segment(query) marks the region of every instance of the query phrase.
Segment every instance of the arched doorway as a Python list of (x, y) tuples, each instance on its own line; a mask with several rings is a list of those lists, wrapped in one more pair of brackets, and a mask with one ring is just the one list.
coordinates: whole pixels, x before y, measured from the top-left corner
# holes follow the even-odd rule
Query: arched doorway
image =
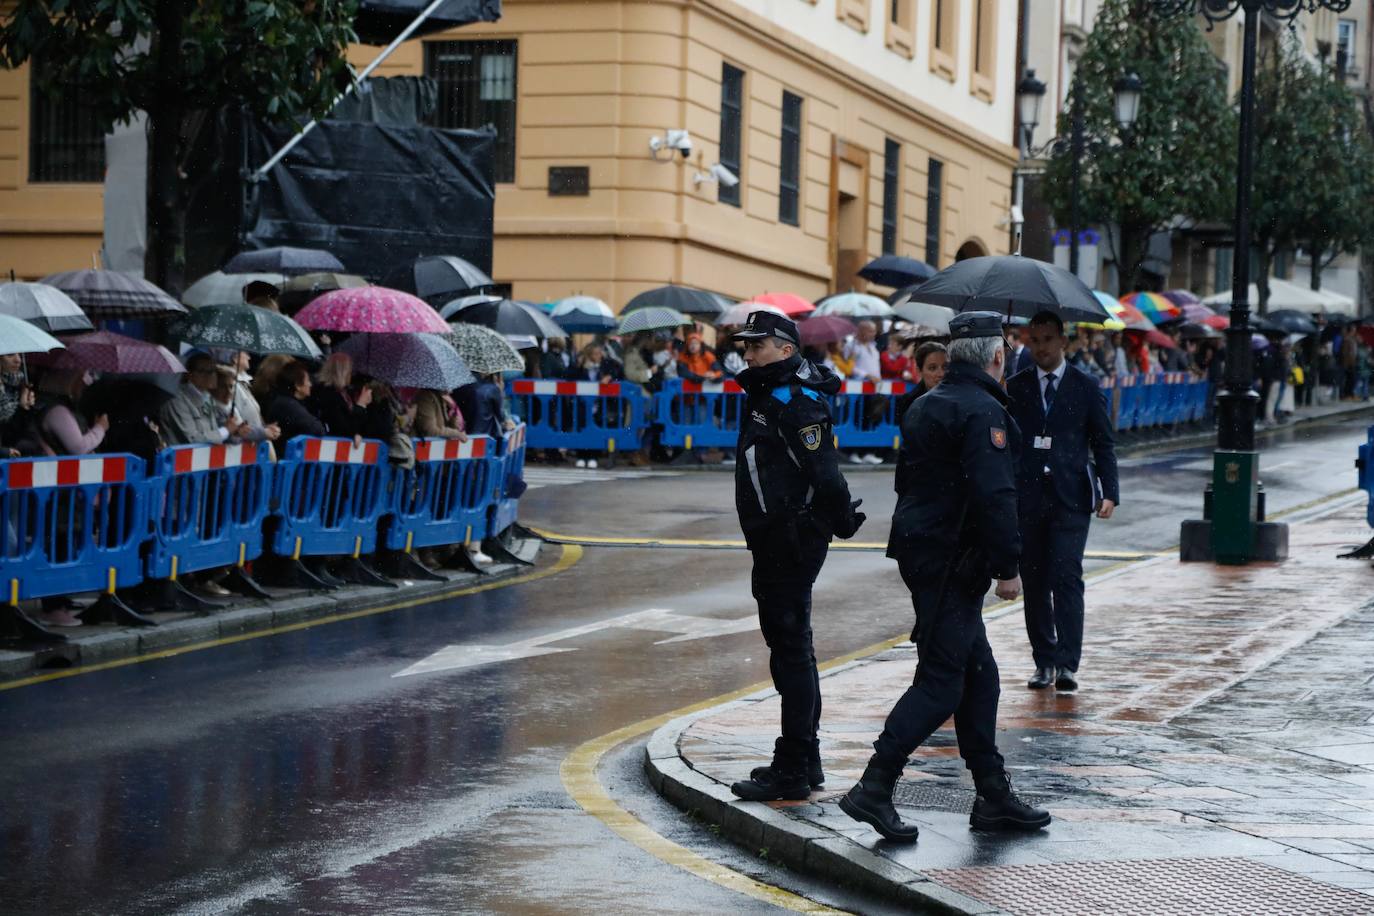
[(969, 240), (962, 244), (955, 255), (956, 262), (976, 257), (986, 256), (988, 252), (982, 244), (975, 240)]

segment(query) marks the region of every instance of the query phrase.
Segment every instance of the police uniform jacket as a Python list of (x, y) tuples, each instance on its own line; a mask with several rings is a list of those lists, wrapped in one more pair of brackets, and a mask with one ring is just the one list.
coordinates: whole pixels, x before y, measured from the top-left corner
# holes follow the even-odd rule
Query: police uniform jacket
[(736, 507), (747, 542), (779, 533), (797, 523), (799, 516), (816, 523), (826, 538), (837, 529), (848, 530), (851, 512), (848, 486), (838, 467), (829, 401), (840, 390), (841, 380), (831, 371), (794, 355), (786, 360), (741, 372), (736, 378), (746, 396), (736, 454)]
[(984, 575), (1003, 580), (1017, 576), (1021, 546), (1018, 528), (1015, 468), (1020, 436), (1006, 408), (1007, 398), (1000, 386), (981, 369), (962, 362), (951, 362), (941, 384), (915, 401), (901, 420), (902, 441), (896, 474), (897, 502), (887, 552), (893, 558), (915, 551), (930, 559), (950, 561), (973, 577)]

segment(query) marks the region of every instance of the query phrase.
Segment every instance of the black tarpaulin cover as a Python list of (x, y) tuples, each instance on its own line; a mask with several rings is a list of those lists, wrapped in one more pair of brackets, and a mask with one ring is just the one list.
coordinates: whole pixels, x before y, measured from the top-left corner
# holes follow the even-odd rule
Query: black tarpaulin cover
[[(365, 44), (386, 45), (394, 39), (430, 4), (432, 0), (361, 0), (354, 22), (354, 30)], [(437, 9), (411, 37), (417, 37), (475, 22), (495, 22), (501, 17), (501, 0), (448, 0)]]

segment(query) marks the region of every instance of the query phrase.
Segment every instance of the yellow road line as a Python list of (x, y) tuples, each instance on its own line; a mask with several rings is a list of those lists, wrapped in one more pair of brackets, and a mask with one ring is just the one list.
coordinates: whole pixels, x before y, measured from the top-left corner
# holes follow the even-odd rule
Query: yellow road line
[(140, 655), (49, 672), (0, 683), (0, 692), (59, 679), (87, 674), (271, 636), (298, 631), (318, 626), (380, 614), (434, 602), (527, 583), (562, 572), (577, 563), (583, 555), (581, 546), (565, 544), (557, 561), (549, 567), (513, 578), (441, 592), (373, 608), (347, 612), (166, 649)]

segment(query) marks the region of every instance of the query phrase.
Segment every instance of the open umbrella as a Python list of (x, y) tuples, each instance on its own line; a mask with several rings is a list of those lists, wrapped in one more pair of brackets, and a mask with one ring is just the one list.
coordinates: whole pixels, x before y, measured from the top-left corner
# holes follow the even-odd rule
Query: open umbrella
[(324, 250), (279, 246), (242, 252), (233, 257), (222, 269), (225, 274), (268, 272), (291, 276), (320, 272), (344, 272), (346, 268), (338, 258)]
[(1200, 300), (1195, 294), (1188, 290), (1184, 289), (1174, 289), (1165, 291), (1161, 294), (1172, 303), (1182, 309), (1186, 306), (1200, 304)]
[(184, 304), (195, 308), (217, 305), (234, 305), (245, 304), (243, 289), (249, 283), (255, 281), (266, 282), (278, 287), (282, 286), (285, 281), (283, 274), (267, 272), (232, 274), (221, 271), (216, 271), (202, 277), (190, 286), (182, 295), (181, 299)]
[(1180, 339), (1187, 340), (1219, 339), (1223, 336), (1219, 331), (1206, 325), (1190, 322), (1186, 322), (1180, 326), (1179, 333)]
[(494, 280), (478, 267), (459, 257), (451, 255), (436, 255), (419, 257), (390, 271), (383, 279), (383, 285), (410, 293), (435, 305), (477, 290), (494, 285)]
[(64, 344), (45, 331), (26, 321), (7, 314), (0, 314), (0, 353), (6, 354), (21, 353), (40, 353), (63, 348)]
[(1199, 303), (1180, 304), (1185, 321), (1197, 324), (1201, 324), (1217, 330), (1223, 330), (1229, 326), (1229, 318), (1219, 314), (1209, 306)]
[(883, 255), (871, 261), (858, 271), (858, 276), (876, 284), (896, 288), (900, 288), (923, 282), (936, 274), (936, 270), (930, 265), (917, 259), (895, 255)]
[(305, 329), (290, 317), (256, 306), (239, 304), (206, 306), (172, 324), (168, 331), (174, 338), (191, 345), (244, 351), (254, 354), (268, 354), (277, 353), (314, 359), (320, 358), (323, 354)]
[(312, 330), (383, 333), (446, 333), (449, 327), (430, 306), (422, 300), (406, 293), (379, 286), (335, 290), (319, 296), (294, 316), (299, 325)]
[(11, 282), (0, 284), (0, 313), (20, 319), (50, 333), (94, 330), (91, 321), (75, 302), (58, 288), (40, 283)]
[(765, 311), (780, 315), (784, 315), (780, 310), (772, 306), (763, 305), (753, 302), (744, 302), (733, 305), (716, 318), (714, 322), (718, 327), (733, 327), (742, 326), (747, 323), (749, 314), (755, 311)]
[(681, 312), (665, 307), (652, 307), (641, 309), (623, 316), (617, 331), (620, 335), (653, 330), (668, 329), (691, 324), (693, 320)]
[(503, 301), (504, 297), (492, 294), (479, 293), (462, 296), (447, 303), (439, 310), (440, 317), (448, 320), (459, 310), (473, 304), (496, 303)]
[(369, 285), (366, 279), (357, 275), (333, 272), (317, 272), (297, 276), (287, 279), (281, 284), (280, 306), (286, 311), (293, 314), (321, 294), (338, 289), (359, 288)]
[(111, 374), (155, 373), (160, 374), (185, 372), (185, 367), (178, 358), (162, 346), (107, 331), (98, 331), (66, 339), (66, 350), (42, 363), (54, 368), (88, 370)]
[(1138, 337), (1142, 337), (1150, 344), (1166, 349), (1175, 349), (1178, 347), (1171, 338), (1156, 329), (1144, 330), (1129, 327), (1123, 333), (1127, 335), (1134, 335)]
[(550, 315), (565, 330), (576, 333), (605, 333), (617, 327), (617, 320), (607, 303), (593, 297), (580, 295), (566, 298), (556, 304)]
[(773, 306), (787, 316), (795, 319), (815, 311), (816, 307), (813, 303), (795, 294), (785, 293), (766, 293), (753, 297), (750, 302), (757, 304)]
[(567, 337), (567, 332), (556, 322), (545, 314), (536, 306), (507, 299), (501, 299), (495, 302), (473, 303), (450, 313), (447, 317), (448, 321), (484, 325), (504, 335), (526, 335), (541, 339), (555, 338), (562, 339)]
[(407, 335), (385, 334), (358, 334), (343, 343), (338, 350), (352, 356), (355, 370), (397, 386), (434, 389), (446, 391), (474, 382), (475, 378), (453, 346), (440, 335), (421, 334)]
[(942, 335), (947, 335), (949, 331), (949, 323), (956, 313), (953, 309), (943, 306), (926, 303), (906, 301), (896, 306), (893, 310), (895, 315), (914, 324), (928, 327), (935, 330)]
[(481, 325), (459, 323), (451, 325), (448, 333), (439, 336), (451, 344), (471, 371), (481, 375), (523, 371), (525, 367), (524, 359), (513, 345), (500, 333)]
[(713, 320), (733, 304), (732, 300), (714, 293), (685, 286), (665, 285), (641, 293), (633, 297), (622, 310), (622, 316), (647, 308), (659, 307), (671, 309), (684, 314), (708, 317)]
[(1183, 320), (1184, 316), (1181, 307), (1172, 302), (1162, 294), (1153, 292), (1139, 291), (1122, 295), (1119, 300), (1133, 306), (1138, 310), (1155, 325), (1162, 324), (1177, 320)]
[(1290, 334), (1310, 335), (1318, 333), (1318, 328), (1310, 316), (1293, 309), (1279, 309), (1268, 313), (1265, 317), (1278, 328)]
[(1055, 312), (1065, 322), (1100, 322), (1111, 316), (1090, 290), (1079, 278), (1068, 271), (1048, 263), (1017, 255), (975, 257), (958, 262), (943, 270), (911, 292), (911, 301), (943, 305), (959, 311), (987, 310), (1011, 317), (1031, 318), (1043, 311)]
[(800, 341), (803, 345), (814, 345), (840, 341), (855, 333), (856, 327), (853, 322), (838, 316), (815, 316), (802, 321), (798, 326)]
[(833, 315), (849, 318), (886, 318), (893, 315), (893, 308), (881, 298), (870, 294), (855, 292), (847, 292), (828, 296), (818, 301), (816, 310), (812, 316)]
[(41, 282), (60, 289), (76, 302), (90, 318), (143, 318), (185, 313), (187, 309), (161, 289), (146, 280), (116, 271), (88, 269), (57, 273), (44, 278)]

